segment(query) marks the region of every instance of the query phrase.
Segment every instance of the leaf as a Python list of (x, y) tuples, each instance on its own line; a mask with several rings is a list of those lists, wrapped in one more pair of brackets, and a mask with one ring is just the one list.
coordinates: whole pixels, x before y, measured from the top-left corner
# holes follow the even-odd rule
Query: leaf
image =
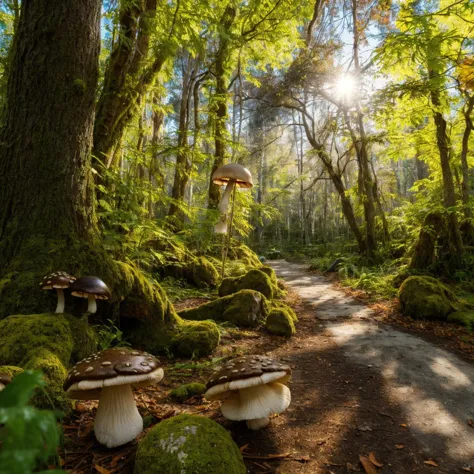
[(94, 465), (94, 468), (101, 474), (112, 474), (110, 473), (112, 472), (107, 469), (98, 465)]
[(403, 449), (405, 446), (402, 444), (397, 444), (395, 445), (396, 449)]
[(377, 474), (376, 469), (372, 463), (370, 462), (369, 458), (365, 457), (366, 456), (359, 455), (359, 459), (364, 469), (367, 474)]
[(406, 428), (408, 426), (404, 423), (403, 423), (398, 426)]
[(373, 452), (370, 452), (368, 457), (372, 464), (373, 464), (378, 467), (383, 467), (383, 464), (377, 461)]
[(431, 460), (427, 460), (429, 461), (424, 461), (424, 464), (436, 467), (438, 467), (438, 465), (435, 461)]
[(250, 443), (248, 443), (244, 445), (239, 448), (241, 453), (245, 451), (248, 448), (249, 444)]

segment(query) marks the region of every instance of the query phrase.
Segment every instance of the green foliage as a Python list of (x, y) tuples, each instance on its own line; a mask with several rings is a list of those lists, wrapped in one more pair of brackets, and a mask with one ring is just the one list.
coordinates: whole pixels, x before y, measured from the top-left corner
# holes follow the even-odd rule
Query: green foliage
[(192, 383), (188, 384), (184, 384), (170, 391), (170, 398), (181, 403), (192, 397), (196, 395), (202, 395), (206, 390), (206, 385), (199, 383)]
[(124, 333), (116, 326), (112, 320), (108, 319), (106, 324), (99, 325), (95, 328), (96, 330), (98, 341), (98, 348), (103, 351), (112, 347), (129, 347), (132, 345), (124, 337)]
[(60, 441), (60, 434), (57, 423), (57, 415), (51, 411), (39, 410), (28, 404), (37, 386), (42, 390), (45, 384), (40, 372), (26, 371), (17, 375), (12, 381), (0, 394), (0, 473), (4, 474), (57, 473), (62, 473), (62, 470), (50, 470), (38, 471), (45, 468), (46, 464), (51, 464), (56, 455), (56, 450)]

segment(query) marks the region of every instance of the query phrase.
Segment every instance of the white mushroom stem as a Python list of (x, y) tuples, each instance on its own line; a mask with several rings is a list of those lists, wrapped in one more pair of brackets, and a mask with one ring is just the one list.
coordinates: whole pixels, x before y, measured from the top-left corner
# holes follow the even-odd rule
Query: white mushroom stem
[(100, 443), (110, 448), (125, 444), (133, 440), (143, 429), (143, 421), (137, 409), (131, 386), (128, 384), (124, 385), (107, 387), (102, 388), (98, 407), (94, 425), (95, 436)]
[(262, 418), (249, 420), (246, 421), (247, 427), (252, 430), (257, 430), (261, 429), (265, 427), (270, 423), (270, 420), (267, 416), (266, 418)]
[(268, 424), (270, 415), (282, 413), (289, 405), (291, 401), (291, 394), (288, 386), (275, 382), (264, 385), (259, 385), (241, 389), (232, 394), (228, 399), (224, 401), (221, 407), (222, 414), (227, 418), (231, 420), (247, 420), (247, 424), (250, 429), (258, 429), (262, 428)]
[(223, 214), (227, 214), (227, 212), (232, 192), (236, 184), (236, 180), (231, 178), (228, 182), (224, 192), (218, 206), (219, 211)]
[(87, 311), (90, 313), (96, 313), (97, 309), (96, 299), (93, 295), (89, 295), (88, 298), (88, 307)]
[(62, 288), (56, 288), (57, 292), (58, 301), (57, 302), (57, 306), (55, 312), (56, 313), (64, 313), (65, 308), (65, 304), (64, 291)]

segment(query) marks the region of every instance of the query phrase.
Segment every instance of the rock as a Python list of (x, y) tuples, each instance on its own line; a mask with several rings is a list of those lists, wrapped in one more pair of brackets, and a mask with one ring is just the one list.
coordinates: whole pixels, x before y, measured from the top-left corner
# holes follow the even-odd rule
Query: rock
[(185, 321), (179, 330), (171, 340), (171, 349), (176, 354), (188, 357), (196, 356), (200, 357), (208, 355), (214, 351), (219, 344), (220, 336), (219, 330), (216, 324), (211, 321)]
[(0, 346), (0, 365), (14, 365), (25, 369), (40, 370), (44, 373), (47, 382), (46, 393), (38, 393), (34, 399), (35, 405), (41, 408), (51, 408), (50, 398), (52, 400), (56, 409), (67, 411), (71, 408), (71, 401), (65, 398), (62, 385), (66, 376), (68, 367), (96, 350), (97, 337), (94, 330), (84, 321), (66, 314), (45, 313), (47, 314), (21, 315), (12, 315), (0, 321), (0, 332), (3, 336), (3, 340)]
[(13, 366), (3, 365), (5, 366), (0, 366), (0, 373), (5, 373), (11, 376), (12, 378), (16, 375), (24, 371), (23, 370), (23, 369), (19, 367)]
[(428, 276), (411, 276), (404, 281), (399, 290), (399, 295), (402, 313), (418, 319), (446, 320), (448, 315), (458, 309), (459, 301), (452, 291), (446, 286), (436, 279)]
[(137, 451), (134, 474), (245, 474), (246, 470), (241, 453), (229, 434), (222, 426), (208, 418), (194, 415), (180, 415), (161, 422), (149, 431), (140, 443)]
[(270, 260), (281, 259), (282, 257), (282, 256), (281, 252), (277, 250), (272, 250), (274, 251), (271, 251), (266, 254), (266, 258)]
[(219, 289), (219, 296), (226, 296), (245, 289), (258, 291), (264, 295), (267, 299), (272, 300), (274, 295), (274, 288), (277, 286), (273, 284), (270, 276), (265, 272), (258, 269), (251, 269), (243, 277), (226, 278), (223, 280)]
[(266, 328), (270, 333), (286, 337), (290, 337), (294, 335), (296, 331), (293, 319), (290, 313), (287, 309), (283, 308), (275, 308), (271, 310), (271, 311), (266, 320), (265, 325)]
[(214, 265), (205, 257), (197, 257), (194, 261), (192, 265), (192, 279), (194, 284), (199, 288), (212, 287), (216, 287), (219, 281), (219, 275)]
[(231, 323), (236, 326), (247, 327), (255, 327), (264, 322), (269, 312), (270, 306), (266, 298), (260, 292), (251, 290), (242, 290), (234, 294), (220, 298), (195, 308), (182, 311), (178, 314), (184, 319), (201, 321), (211, 319), (217, 321), (226, 321)]
[(448, 321), (464, 326), (470, 330), (470, 331), (474, 330), (474, 311), (456, 311), (448, 315)]
[(199, 383), (192, 383), (188, 384), (184, 384), (170, 391), (170, 398), (181, 403), (195, 395), (201, 395), (206, 392), (206, 385)]
[(342, 258), (338, 258), (323, 272), (326, 273), (336, 272), (337, 270), (338, 265), (343, 262), (343, 260)]

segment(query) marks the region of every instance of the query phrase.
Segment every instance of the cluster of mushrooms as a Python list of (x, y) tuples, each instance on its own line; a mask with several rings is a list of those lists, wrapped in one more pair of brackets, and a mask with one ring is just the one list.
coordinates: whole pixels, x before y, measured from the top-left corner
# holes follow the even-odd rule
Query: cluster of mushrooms
[(89, 299), (87, 312), (94, 314), (97, 310), (96, 300), (107, 300), (111, 298), (111, 293), (108, 287), (100, 278), (93, 276), (84, 276), (77, 279), (73, 276), (63, 271), (57, 271), (45, 276), (40, 284), (41, 290), (56, 290), (58, 298), (57, 306), (55, 312), (64, 314), (65, 306), (64, 290), (68, 288), (73, 296)]
[[(132, 390), (157, 383), (162, 380), (164, 373), (157, 358), (145, 352), (124, 348), (112, 348), (95, 353), (77, 363), (69, 372), (63, 388), (68, 398), (86, 400), (99, 400), (94, 426), (95, 436), (100, 443), (110, 448), (119, 446), (133, 440), (143, 430), (143, 421), (137, 409)], [(236, 358), (229, 361), (215, 372), (207, 384), (208, 391), (203, 396), (208, 400), (223, 400), (221, 408), (222, 414), (228, 419), (238, 421), (245, 420), (250, 429), (256, 430), (267, 426), (271, 415), (282, 413), (289, 405), (291, 401), (290, 389), (284, 384), (291, 378), (291, 370), (289, 366), (269, 357), (255, 355)]]

